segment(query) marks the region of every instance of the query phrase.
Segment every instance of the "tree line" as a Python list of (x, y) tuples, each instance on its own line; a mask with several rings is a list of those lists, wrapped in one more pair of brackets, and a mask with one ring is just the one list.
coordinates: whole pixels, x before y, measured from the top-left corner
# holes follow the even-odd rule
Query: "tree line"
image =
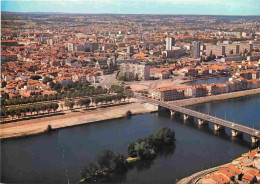
[(109, 95), (99, 96), (93, 98), (92, 102), (96, 104), (97, 106), (100, 102), (101, 104), (106, 103), (104, 104), (110, 103), (114, 101), (116, 104), (119, 100), (119, 102), (126, 99), (127, 97), (128, 96), (121, 93), (118, 94), (113, 95)]
[(48, 103), (44, 104), (37, 104), (21, 106), (14, 106), (7, 108), (5, 107), (1, 108), (1, 116), (2, 118), (6, 118), (9, 116), (11, 116), (13, 119), (16, 115), (18, 118), (22, 116), (28, 116), (28, 113), (30, 113), (30, 115), (34, 115), (32, 114), (35, 113), (38, 115), (40, 112), (45, 113), (45, 112), (50, 113), (51, 111), (56, 112), (57, 108), (58, 110), (59, 104), (57, 103)]
[(54, 100), (63, 99), (61, 98), (65, 96), (63, 96), (60, 94), (56, 94), (52, 95), (47, 95), (39, 96), (23, 97), (25, 98), (18, 97), (10, 99), (6, 99), (3, 103), (3, 105), (15, 105), (26, 104), (30, 103), (41, 102)]
[(109, 150), (102, 150), (96, 157), (94, 161), (95, 162), (91, 161), (83, 165), (81, 172), (82, 179), (83, 177), (85, 181), (87, 181), (92, 182), (99, 178), (109, 175), (111, 173), (121, 173), (126, 171), (127, 169), (127, 164), (126, 159), (123, 155), (119, 153), (115, 153)]
[(146, 138), (142, 138), (137, 140), (136, 141), (129, 144), (127, 149), (129, 157), (137, 157), (140, 159), (153, 159), (156, 155), (156, 154), (164, 144), (173, 144), (175, 140), (175, 135), (174, 131), (168, 128), (159, 128), (155, 133), (150, 135)]
[(17, 97), (10, 99), (9, 99), (7, 95), (3, 96), (3, 98), (1, 98), (1, 105), (4, 106), (26, 104), (38, 102), (50, 101), (55, 100), (60, 100), (68, 98), (73, 98), (89, 96), (90, 97), (98, 95), (103, 95), (108, 93), (109, 92), (120, 93), (124, 93), (128, 96), (131, 97), (133, 96), (133, 92), (129, 89), (125, 89), (121, 86), (117, 85), (112, 85), (108, 92), (108, 90), (104, 88), (104, 89), (100, 86), (96, 87), (87, 85), (87, 84), (78, 83), (74, 83), (72, 84), (65, 85), (65, 88), (70, 87), (72, 87), (66, 90), (68, 91), (64, 91), (56, 94), (37, 96), (26, 97), (20, 98), (22, 97)]
[(93, 86), (90, 86), (86, 87), (85, 89), (85, 87), (79, 90), (72, 88), (70, 90), (61, 92), (56, 94), (50, 95), (35, 96), (27, 97), (22, 97), (24, 98), (18, 97), (10, 99), (6, 98), (2, 98), (2, 106), (7, 105), (15, 105), (32, 103), (39, 102), (55, 100), (59, 100), (67, 98), (72, 98), (88, 96), (92, 96), (96, 95), (105, 94), (107, 93), (107, 89), (103, 89), (103, 88), (99, 86), (96, 88)]
[(115, 103), (119, 102), (123, 100), (125, 101), (127, 97), (129, 98), (129, 96), (125, 95), (126, 94), (118, 93), (120, 94), (110, 95), (105, 95), (93, 97), (92, 100), (88, 98), (82, 99), (81, 99), (76, 102), (72, 100), (66, 100), (64, 104), (65, 106), (66, 107), (72, 110), (73, 109), (75, 105), (77, 105), (81, 107), (85, 106), (85, 108), (87, 108), (89, 107), (91, 103), (96, 105), (97, 106), (99, 104), (103, 105), (105, 102), (105, 104), (112, 103), (114, 101)]

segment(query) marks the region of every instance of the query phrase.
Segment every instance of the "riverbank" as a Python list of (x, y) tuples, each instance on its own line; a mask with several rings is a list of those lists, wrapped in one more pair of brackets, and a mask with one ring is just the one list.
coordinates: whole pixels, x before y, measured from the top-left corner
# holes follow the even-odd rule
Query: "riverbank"
[(218, 95), (209, 96), (203, 97), (194, 98), (179, 100), (173, 101), (168, 103), (175, 105), (182, 106), (188, 106), (197, 104), (204, 103), (212, 101), (216, 101), (229, 99), (236, 98), (244, 96), (252, 95), (260, 93), (260, 88), (256, 88), (258, 89), (247, 90), (243, 91), (239, 91), (230, 93), (226, 93)]
[(248, 152), (241, 155), (243, 156), (237, 158), (231, 162), (226, 164), (205, 170), (200, 171), (180, 180), (177, 184), (195, 184), (214, 183), (218, 183), (219, 180), (225, 180), (227, 184), (228, 183), (238, 183), (242, 182), (251, 183), (259, 183), (260, 181), (260, 168), (258, 164), (256, 163), (259, 163), (259, 157), (258, 157), (260, 150), (259, 148), (252, 150)]
[(205, 170), (203, 170), (199, 172), (195, 173), (192, 175), (182, 179), (183, 180), (178, 181), (177, 184), (196, 184), (196, 183), (201, 177), (216, 171), (221, 167), (219, 166)]
[(36, 119), (26, 120), (4, 124), (0, 124), (0, 139), (12, 138), (17, 137), (23, 137), (31, 135), (39, 134), (45, 132), (50, 124), (53, 130), (67, 127), (79, 125), (89, 123), (96, 122), (124, 117), (127, 111), (131, 111), (133, 115), (138, 114), (150, 113), (151, 112), (156, 111), (155, 107), (147, 104), (143, 104), (134, 99), (132, 99), (130, 104), (116, 106), (104, 108), (100, 108), (93, 110), (84, 111), (76, 112), (70, 112), (63, 115), (59, 115), (50, 117), (45, 117)]
[[(158, 111), (156, 107), (152, 105), (140, 102), (135, 99), (131, 99), (131, 103), (130, 104), (114, 106), (114, 107), (101, 108), (93, 110), (84, 111), (76, 112), (70, 112), (63, 115), (60, 115), (48, 117), (44, 117), (36, 119), (26, 120), (4, 124), (0, 124), (0, 139), (5, 139), (10, 138), (21, 137), (38, 134), (45, 132), (50, 124), (53, 130), (67, 127), (96, 122), (124, 117), (127, 111), (131, 111), (133, 115), (137, 114), (141, 114), (154, 112)], [(219, 100), (223, 100), (233, 98), (256, 94), (260, 93), (260, 88), (256, 89), (229, 93), (212, 96), (196, 98), (187, 99), (174, 101), (169, 103), (180, 106), (187, 106), (202, 103)]]
[[(242, 139), (233, 139), (229, 136), (230, 132), (226, 134), (215, 134), (211, 127), (199, 127), (192, 122), (186, 123), (180, 117), (170, 118), (169, 112), (163, 112), (161, 113), (151, 113), (135, 115), (130, 118), (122, 118), (66, 128), (51, 132), (25, 138), (6, 139), (2, 141), (2, 154), (3, 162), (1, 166), (5, 172), (3, 174), (3, 183), (64, 183), (77, 183), (80, 179), (80, 171), (83, 164), (94, 159), (101, 150), (108, 149), (118, 153), (127, 154), (126, 151), (128, 144), (140, 138), (148, 136), (160, 127), (168, 127), (172, 129), (176, 132), (176, 146), (163, 149), (154, 161), (143, 162), (139, 162), (125, 174), (110, 177), (103, 183), (156, 183), (167, 184), (172, 183), (199, 171), (206, 167), (214, 167), (221, 164), (230, 162), (233, 158), (238, 157), (249, 150), (251, 146), (246, 140), (247, 137)], [(211, 113), (221, 117), (223, 111), (234, 115), (226, 118), (230, 120), (234, 119), (248, 127), (253, 123), (258, 127), (259, 117), (259, 109), (257, 105), (260, 101), (260, 95), (254, 95), (241, 99), (219, 101), (219, 103), (211, 102), (204, 104), (200, 104), (196, 109), (200, 108), (201, 112), (208, 113), (207, 108), (211, 108)], [(242, 111), (249, 114), (245, 119)], [(30, 173), (35, 173), (32, 178)], [(68, 174), (65, 178), (66, 170)], [(37, 166), (37, 172), (34, 171)], [(250, 118), (250, 122), (246, 121)], [(223, 149), (225, 153), (223, 157)]]

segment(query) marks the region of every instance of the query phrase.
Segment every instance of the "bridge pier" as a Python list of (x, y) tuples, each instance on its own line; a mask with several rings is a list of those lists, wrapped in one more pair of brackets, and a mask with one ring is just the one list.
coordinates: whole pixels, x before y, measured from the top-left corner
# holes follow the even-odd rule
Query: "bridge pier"
[(224, 129), (224, 127), (217, 124), (214, 124), (214, 130), (216, 131), (220, 131), (218, 130)]
[(162, 107), (158, 105), (158, 112), (162, 110)]
[(236, 130), (231, 130), (232, 136), (235, 137), (243, 134), (241, 133), (243, 132), (240, 132)]
[[(215, 118), (212, 116), (196, 112), (196, 111), (189, 110), (183, 107), (176, 105), (169, 104), (164, 102), (153, 99), (148, 98), (135, 94), (135, 97), (140, 100), (144, 101), (147, 103), (154, 104), (158, 107), (158, 111), (163, 111), (165, 110), (170, 111), (171, 116), (172, 116), (177, 114), (182, 116), (183, 115), (184, 122), (188, 122), (185, 120), (192, 119), (195, 117), (198, 119), (198, 125), (201, 125), (206, 124), (210, 122), (213, 123), (214, 129), (214, 133), (219, 134), (219, 130), (226, 128), (224, 127), (228, 127), (231, 129), (232, 137), (235, 137), (242, 134), (247, 134), (252, 137), (251, 138), (253, 144), (254, 143), (260, 142), (260, 131), (258, 131), (249, 127), (243, 127), (239, 125), (235, 125), (235, 123), (217, 118)], [(238, 129), (236, 130), (232, 130), (233, 128)], [(239, 128), (234, 128), (237, 126)]]
[(170, 115), (173, 116), (177, 113), (176, 112), (172, 110), (170, 110)]
[(252, 136), (251, 139), (252, 143), (256, 143), (260, 140), (256, 137)]
[(158, 105), (158, 112), (167, 110), (167, 109)]
[(186, 114), (183, 114), (184, 121), (189, 120), (187, 119), (192, 119), (193, 117)]
[(201, 125), (208, 124), (208, 122), (201, 119), (198, 119), (198, 125), (200, 126)]

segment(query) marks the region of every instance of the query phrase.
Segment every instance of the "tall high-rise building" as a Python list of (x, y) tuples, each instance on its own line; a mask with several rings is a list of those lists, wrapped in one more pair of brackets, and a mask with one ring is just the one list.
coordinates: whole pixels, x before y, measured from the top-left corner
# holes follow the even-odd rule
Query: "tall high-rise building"
[(192, 47), (192, 57), (195, 58), (199, 58), (200, 56), (200, 41), (194, 41)]
[(166, 50), (173, 50), (173, 46), (175, 46), (175, 39), (172, 37), (167, 37), (166, 40)]

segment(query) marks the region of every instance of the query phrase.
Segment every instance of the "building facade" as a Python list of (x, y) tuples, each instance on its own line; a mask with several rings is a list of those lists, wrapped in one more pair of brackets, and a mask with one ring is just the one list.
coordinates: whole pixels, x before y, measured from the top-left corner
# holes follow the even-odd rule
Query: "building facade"
[(173, 87), (167, 87), (163, 88), (160, 88), (156, 90), (152, 93), (152, 98), (157, 100), (164, 101), (169, 101), (183, 99), (184, 97), (184, 90), (180, 89), (177, 89)]
[(143, 80), (149, 80), (150, 78), (150, 65), (146, 64), (148, 63), (134, 64), (126, 64), (124, 63), (120, 65), (120, 74), (123, 75), (128, 75), (132, 74), (134, 76), (138, 76), (138, 79)]
[(172, 37), (167, 37), (166, 40), (166, 50), (173, 50), (173, 48), (171, 47), (175, 46), (175, 39)]
[(192, 47), (192, 57), (195, 58), (199, 58), (200, 56), (200, 41), (194, 41)]

